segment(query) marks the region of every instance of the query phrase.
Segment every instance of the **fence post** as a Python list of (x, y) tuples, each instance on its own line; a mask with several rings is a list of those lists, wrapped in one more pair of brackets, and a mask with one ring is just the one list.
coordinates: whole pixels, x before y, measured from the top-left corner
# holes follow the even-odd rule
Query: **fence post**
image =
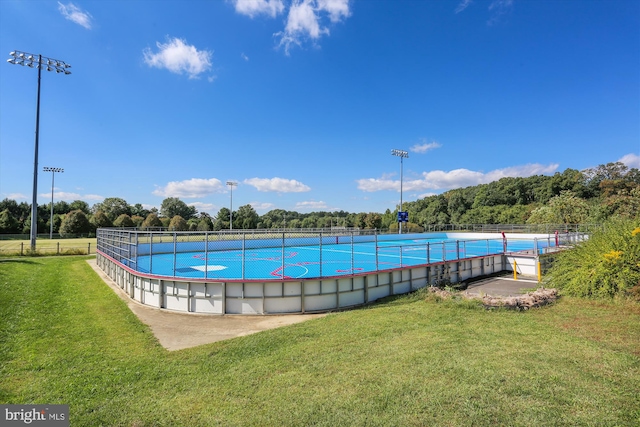
[(173, 244), (174, 242), (173, 249), (173, 276), (176, 276), (176, 265), (177, 259), (176, 261), (177, 253), (177, 232), (174, 231), (173, 236)]
[(151, 230), (149, 240), (149, 274), (152, 274), (152, 270), (153, 252), (152, 248), (153, 240), (153, 233)]
[[(204, 278), (207, 279), (208, 273), (208, 231), (205, 231), (205, 249), (204, 253), (205, 261), (205, 265)], [(244, 264), (244, 258), (243, 259), (243, 266)], [(244, 257), (244, 253), (243, 256)]]
[(321, 279), (323, 277), (322, 272), (322, 252), (323, 236), (321, 230), (319, 233), (319, 275)]
[(57, 249), (56, 254), (59, 255), (60, 253), (60, 242), (57, 242)]
[(282, 271), (281, 275), (283, 280), (285, 276), (285, 233), (283, 230), (282, 237), (282, 251), (281, 249), (282, 257), (281, 255), (282, 260), (281, 265)]
[(354, 246), (353, 233), (351, 233), (351, 274), (354, 274)]
[(378, 240), (378, 235), (376, 232), (375, 237), (375, 259), (376, 271), (380, 270), (379, 269), (379, 259)]
[(24, 244), (25, 243), (21, 242), (21, 246), (20, 255), (22, 256), (24, 255), (23, 251), (24, 247)]
[(426, 256), (427, 254), (426, 261), (427, 259), (427, 264), (430, 264), (430, 244), (431, 243), (427, 242), (426, 251)]
[(242, 248), (242, 253), (241, 264), (242, 262), (241, 269), (241, 273), (242, 279), (245, 279), (245, 266), (246, 240), (246, 233), (243, 233)]

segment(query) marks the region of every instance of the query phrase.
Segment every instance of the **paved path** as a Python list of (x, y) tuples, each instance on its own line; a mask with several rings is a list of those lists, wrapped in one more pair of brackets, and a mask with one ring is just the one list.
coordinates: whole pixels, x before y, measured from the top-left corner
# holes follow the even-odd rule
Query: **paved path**
[(532, 278), (527, 277), (514, 280), (512, 272), (507, 275), (487, 278), (472, 282), (468, 286), (465, 292), (471, 295), (511, 296), (515, 296), (524, 294), (531, 289), (540, 287), (538, 281)]
[(117, 295), (126, 302), (131, 311), (144, 323), (149, 326), (161, 345), (168, 350), (178, 350), (251, 334), (324, 316), (327, 314), (255, 315), (223, 315), (191, 314), (175, 312), (143, 305), (133, 300), (110, 278), (97, 266), (95, 258), (87, 261), (94, 270)]

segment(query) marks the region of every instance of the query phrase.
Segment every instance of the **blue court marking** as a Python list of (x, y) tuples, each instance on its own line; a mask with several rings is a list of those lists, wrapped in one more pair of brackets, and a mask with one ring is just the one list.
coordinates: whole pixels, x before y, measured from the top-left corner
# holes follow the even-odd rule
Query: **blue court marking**
[[(282, 248), (268, 248), (246, 249), (243, 256), (242, 250), (201, 251), (170, 254), (155, 254), (151, 256), (140, 256), (137, 260), (137, 270), (143, 273), (161, 276), (221, 280), (231, 279), (268, 280), (322, 277), (348, 275), (418, 265), (462, 258), (467, 258), (503, 252), (503, 240), (486, 240), (460, 241), (456, 246), (456, 240), (432, 239), (378, 241), (377, 247), (375, 242), (357, 243), (348, 243), (285, 247), (284, 258)], [(507, 252), (512, 252), (534, 249), (533, 241), (514, 240), (508, 242)], [(546, 247), (546, 242), (538, 241), (539, 248)]]

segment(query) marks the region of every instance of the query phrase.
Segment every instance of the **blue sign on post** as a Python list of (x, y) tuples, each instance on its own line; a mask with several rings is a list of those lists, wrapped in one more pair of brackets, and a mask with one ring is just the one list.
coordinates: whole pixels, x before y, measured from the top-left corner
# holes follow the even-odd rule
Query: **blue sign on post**
[(398, 212), (398, 222), (408, 222), (408, 212)]

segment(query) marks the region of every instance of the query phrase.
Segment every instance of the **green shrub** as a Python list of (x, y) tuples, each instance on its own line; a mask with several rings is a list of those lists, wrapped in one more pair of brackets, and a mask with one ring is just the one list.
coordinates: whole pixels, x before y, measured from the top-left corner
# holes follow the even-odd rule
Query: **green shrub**
[(134, 223), (129, 215), (125, 214), (120, 214), (113, 223), (114, 227), (134, 227)]
[(84, 233), (88, 233), (92, 230), (92, 226), (85, 214), (80, 210), (75, 210), (68, 213), (65, 217), (61, 224), (59, 231), (60, 235), (63, 237), (71, 236)]
[(181, 216), (177, 215), (171, 219), (168, 229), (174, 231), (185, 231), (189, 229), (189, 227), (187, 223)]
[(628, 295), (635, 292), (640, 284), (640, 221), (620, 218), (606, 223), (602, 230), (593, 233), (587, 241), (579, 243), (575, 248), (560, 253), (550, 271), (549, 278), (551, 285), (560, 289), (563, 294), (576, 296), (601, 298)]

